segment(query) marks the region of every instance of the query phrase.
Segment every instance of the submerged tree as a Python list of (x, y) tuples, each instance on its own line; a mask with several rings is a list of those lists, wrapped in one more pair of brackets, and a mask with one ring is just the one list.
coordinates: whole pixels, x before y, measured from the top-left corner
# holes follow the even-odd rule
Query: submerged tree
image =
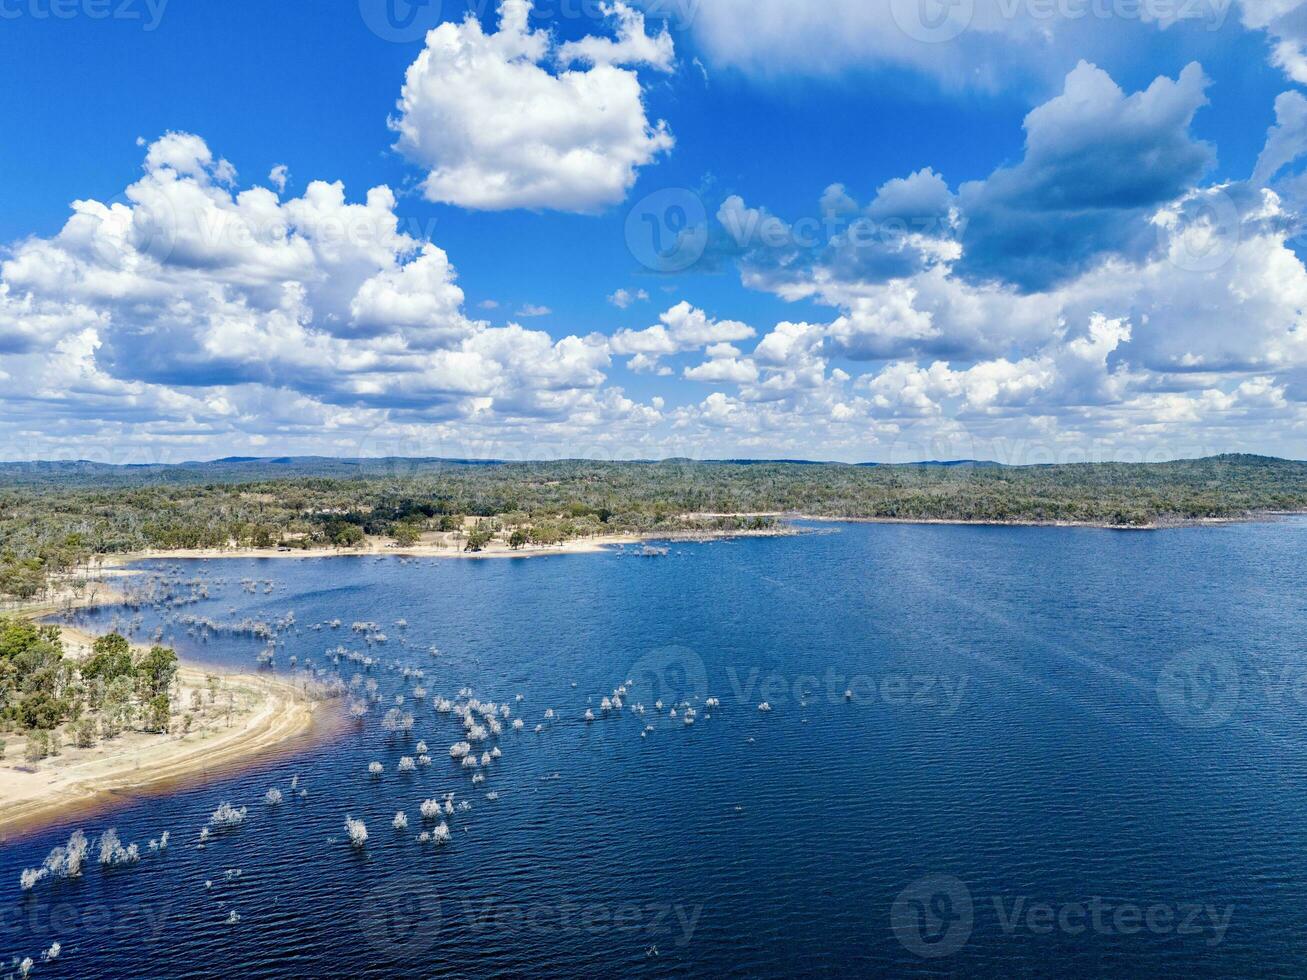
[(351, 844), (357, 848), (361, 848), (365, 845), (368, 838), (368, 832), (365, 823), (361, 820), (357, 820), (347, 815), (345, 819), (345, 828), (350, 840)]

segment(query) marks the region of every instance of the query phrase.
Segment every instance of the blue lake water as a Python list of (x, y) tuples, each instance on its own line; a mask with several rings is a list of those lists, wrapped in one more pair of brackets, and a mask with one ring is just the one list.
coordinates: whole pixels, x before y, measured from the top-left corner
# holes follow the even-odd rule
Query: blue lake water
[[(375, 678), (385, 701), (424, 686), (411, 736), (388, 735), (379, 722), (387, 703), (318, 742), (166, 796), (142, 798), (0, 845), (0, 976), (12, 955), (37, 958), (33, 977), (635, 975), (1304, 976), (1307, 957), (1307, 521), (1146, 532), (1040, 528), (834, 525), (794, 538), (673, 545), (665, 558), (620, 553), (481, 561), (352, 558), (145, 563), (151, 573), (207, 583), (209, 599), (165, 610), (144, 608), (140, 639), (159, 626), (186, 657), (250, 671), (264, 643), (248, 636), (190, 636), (178, 616), (272, 620), (295, 613), (275, 659), (334, 669), (326, 650), (341, 645), (377, 659), (370, 671), (344, 660), (338, 672)], [(80, 826), (92, 837), (111, 825), (127, 843), (172, 833), (167, 853), (19, 892), (19, 874)], [(527, 723), (483, 744), (502, 748), (480, 786), (448, 756), (463, 727), (431, 704), (466, 687)], [(420, 844), (418, 802), (450, 792), (473, 807), (449, 818), (450, 844)], [(221, 800), (250, 807), (246, 823), (197, 850), (198, 829)], [(434, 764), (407, 775), (395, 770), (420, 737), (429, 743)], [(366, 820), (370, 839), (361, 851), (345, 840), (345, 814)], [(603, 715), (599, 699), (631, 679), (624, 709)], [(388, 641), (367, 646), (351, 622), (376, 621)], [(666, 709), (685, 699), (697, 712), (692, 726)], [(260, 802), (274, 785), (288, 796), (278, 808)], [(122, 609), (82, 617), (102, 628)], [(63, 945), (59, 960), (38, 961), (53, 940)], [(409, 830), (390, 828), (402, 808)]]

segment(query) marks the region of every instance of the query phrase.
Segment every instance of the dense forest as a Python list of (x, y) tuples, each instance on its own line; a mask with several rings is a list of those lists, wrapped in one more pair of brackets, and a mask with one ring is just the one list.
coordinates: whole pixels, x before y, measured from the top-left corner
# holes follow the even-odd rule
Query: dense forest
[[(61, 727), (66, 725), (75, 745), (88, 749), (100, 739), (110, 740), (130, 729), (154, 732), (168, 730), (174, 711), (173, 684), (179, 667), (175, 651), (158, 645), (136, 654), (127, 640), (116, 632), (97, 638), (91, 655), (80, 661), (66, 657), (58, 625), (36, 625), (22, 618), (0, 617), (0, 732), (15, 729), (27, 732), (26, 761), (35, 762), (50, 754), (58, 754), (62, 742)], [(5, 756), (5, 742), (0, 738), (0, 759)]]
[(98, 555), (154, 548), (355, 546), (371, 535), (411, 544), (426, 532), (470, 528), (467, 545), (473, 549), (495, 535), (515, 544), (548, 543), (601, 533), (715, 531), (765, 526), (771, 519), (712, 516), (762, 513), (926, 520), (1053, 522), (1138, 526), (1307, 510), (1307, 464), (1246, 455), (1154, 464), (1087, 464), (1011, 467), (979, 463), (870, 466), (768, 462), (608, 462), (480, 463), (432, 460), (241, 459), (173, 466), (116, 467), (90, 463), (0, 464), (0, 594), (29, 597), (41, 591), (50, 575), (77, 569)]

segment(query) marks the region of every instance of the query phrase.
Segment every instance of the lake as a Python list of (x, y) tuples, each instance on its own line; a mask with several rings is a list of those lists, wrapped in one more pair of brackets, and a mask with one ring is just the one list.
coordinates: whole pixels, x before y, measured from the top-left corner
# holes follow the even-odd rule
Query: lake
[[(381, 704), (312, 745), (166, 796), (141, 798), (0, 847), (0, 957), (37, 957), (33, 977), (584, 975), (1069, 975), (1300, 976), (1306, 973), (1307, 847), (1307, 520), (1152, 531), (832, 523), (796, 537), (672, 545), (661, 558), (621, 553), (486, 560), (337, 558), (154, 562), (140, 566), (185, 596), (202, 580), (206, 599), (140, 610), (139, 640), (160, 628), (186, 658), (254, 672), (263, 640), (192, 624), (295, 618), (279, 635), (273, 670), (298, 665), (376, 681)], [(19, 890), (18, 876), (79, 827), (142, 843), (169, 830), (172, 846), (133, 865)], [(448, 755), (463, 726), (431, 702), (467, 689), (525, 721), (477, 747), (502, 749), (478, 785)], [(471, 806), (448, 817), (449, 844), (420, 843), (419, 802), (451, 793)], [(197, 849), (199, 830), (221, 800), (250, 808), (246, 822)], [(387, 733), (380, 720), (401, 693), (413, 732)], [(433, 763), (408, 774), (396, 769), (423, 738)], [(134, 612), (107, 608), (78, 619), (99, 629)], [(367, 822), (367, 846), (349, 846), (345, 815)], [(630, 681), (622, 709), (603, 712), (600, 699)], [(354, 621), (374, 622), (386, 638), (352, 630)], [(280, 807), (261, 802), (271, 786), (286, 792)], [(52, 940), (62, 944), (59, 960), (38, 962)], [(391, 829), (396, 810), (408, 813), (408, 830)]]

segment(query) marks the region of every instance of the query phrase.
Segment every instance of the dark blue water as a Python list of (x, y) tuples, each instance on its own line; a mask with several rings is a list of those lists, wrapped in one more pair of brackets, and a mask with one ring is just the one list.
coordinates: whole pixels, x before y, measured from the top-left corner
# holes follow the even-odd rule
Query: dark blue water
[[(385, 697), (426, 687), (411, 737), (388, 735), (378, 723), (385, 706), (314, 745), (161, 798), (143, 798), (0, 846), (0, 957), (37, 957), (33, 977), (81, 977), (845, 974), (1299, 976), (1307, 972), (1307, 693), (1307, 522), (1290, 522), (1157, 532), (867, 525), (785, 539), (674, 546), (662, 559), (619, 554), (479, 561), (350, 558), (147, 564), (167, 577), (205, 578), (211, 599), (168, 610), (144, 609), (141, 636), (160, 625), (186, 656), (251, 671), (262, 642), (219, 634), (202, 643), (176, 617), (296, 619), (275, 661), (336, 670), (325, 651), (340, 644), (378, 659), (370, 671), (344, 661), (338, 671), (375, 678)], [(169, 829), (173, 846), (126, 869), (100, 869), (20, 893), (17, 877), (80, 826), (93, 836), (109, 825), (140, 844)], [(447, 755), (462, 726), (430, 703), (467, 687), (480, 699), (508, 703), (527, 726), (492, 739), (503, 751), (478, 787)], [(450, 818), (451, 844), (419, 844), (419, 801), (449, 792), (473, 807)], [(221, 799), (250, 806), (246, 824), (197, 850), (198, 830)], [(419, 737), (429, 742), (434, 765), (407, 776), (395, 769)], [(345, 814), (365, 819), (371, 838), (361, 851), (344, 840)], [(657, 697), (693, 703), (693, 726), (652, 708)], [(633, 679), (624, 710), (603, 717), (599, 698)], [(367, 648), (349, 624), (376, 620), (389, 640)], [(289, 797), (279, 808), (259, 802), (273, 785)], [(57, 939), (62, 957), (42, 964), (38, 955)], [(396, 809), (408, 812), (408, 831), (391, 830)], [(291, 799), (292, 775), (310, 795)], [(310, 627), (339, 617), (342, 629)], [(115, 610), (88, 619), (104, 627)]]

